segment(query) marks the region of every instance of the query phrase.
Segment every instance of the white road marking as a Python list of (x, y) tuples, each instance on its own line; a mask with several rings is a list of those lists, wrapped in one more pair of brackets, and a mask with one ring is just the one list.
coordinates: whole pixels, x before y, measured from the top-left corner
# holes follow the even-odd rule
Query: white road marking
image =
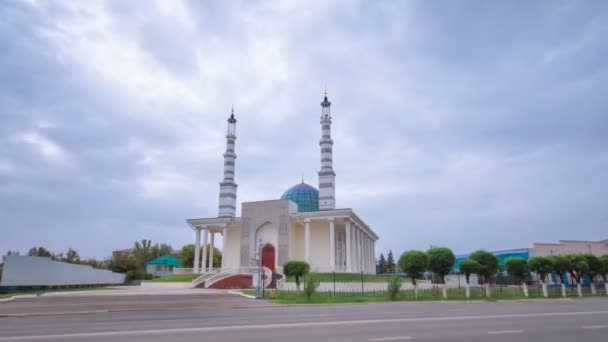
[(401, 336), (399, 337), (393, 337), (377, 338), (369, 339), (367, 340), (371, 342), (378, 341), (393, 341), (408, 340), (412, 338), (408, 336)]
[(608, 328), (608, 325), (593, 325), (591, 326), (583, 326), (580, 328), (585, 329), (601, 329)]
[(327, 321), (286, 323), (244, 325), (179, 328), (163, 329), (129, 330), (74, 333), (41, 335), (19, 336), (10, 336), (0, 337), (0, 341), (61, 340), (78, 338), (120, 336), (134, 336), (185, 333), (219, 332), (257, 330), (263, 330), (285, 328), (320, 327), (335, 326), (342, 326), (368, 324), (405, 323), (450, 321), (475, 320), (490, 320), (510, 318), (528, 318), (551, 317), (585, 316), (600, 315), (608, 315), (608, 311), (586, 311), (584, 312), (561, 312), (539, 313), (513, 314), (485, 315), (430, 317), (408, 318), (380, 319), (356, 320)]
[(523, 330), (504, 330), (500, 331), (490, 331), (487, 333), (491, 335), (504, 334), (519, 334), (523, 333)]

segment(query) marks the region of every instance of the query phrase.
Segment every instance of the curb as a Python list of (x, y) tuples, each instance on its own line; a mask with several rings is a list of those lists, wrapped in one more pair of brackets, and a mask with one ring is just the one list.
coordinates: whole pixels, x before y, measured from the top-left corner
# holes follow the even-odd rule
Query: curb
[(0, 299), (0, 302), (4, 302), (11, 301), (15, 299), (24, 298), (34, 298), (40, 296), (36, 294), (29, 294), (27, 295), (16, 295), (8, 298)]
[(256, 297), (251, 295), (248, 295), (242, 292), (238, 291), (228, 291), (229, 294), (233, 294), (238, 295), (251, 299), (256, 299)]

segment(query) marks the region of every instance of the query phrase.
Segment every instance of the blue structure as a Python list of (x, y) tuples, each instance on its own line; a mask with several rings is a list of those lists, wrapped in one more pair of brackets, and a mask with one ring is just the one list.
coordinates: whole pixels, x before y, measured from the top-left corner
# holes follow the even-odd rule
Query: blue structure
[(288, 199), (294, 202), (298, 205), (298, 212), (314, 212), (319, 211), (319, 191), (313, 187), (303, 182), (288, 189), (281, 197), (281, 199)]
[[(500, 267), (505, 266), (505, 261), (509, 258), (515, 257), (519, 257), (523, 258), (527, 260), (530, 258), (530, 248), (524, 248), (522, 249), (515, 249), (499, 251), (491, 252), (498, 258)], [(468, 255), (457, 255), (454, 265), (454, 271), (459, 273), (459, 266), (461, 261), (466, 259), (470, 256)]]

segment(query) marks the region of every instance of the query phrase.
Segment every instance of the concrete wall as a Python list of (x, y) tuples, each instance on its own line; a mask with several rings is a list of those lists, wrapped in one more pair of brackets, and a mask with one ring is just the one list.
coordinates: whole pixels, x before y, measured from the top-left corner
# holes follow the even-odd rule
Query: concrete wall
[(146, 266), (146, 273), (161, 277), (164, 276), (172, 275), (173, 273), (173, 267), (172, 267), (165, 265), (161, 265), (149, 264), (147, 265)]
[(90, 266), (72, 264), (56, 261), (43, 257), (17, 256), (7, 256), (5, 262), (2, 280), (0, 286), (46, 286), (79, 285), (114, 284), (122, 284), (125, 280), (125, 275), (105, 270), (95, 269)]
[(236, 225), (230, 227), (227, 231), (227, 237), (224, 237), (224, 242), (222, 242), (226, 244), (222, 258), (226, 258), (225, 261), (225, 267), (234, 269), (235, 268), (239, 268), (240, 264), (240, 251), (241, 227)]
[(545, 256), (569, 254), (592, 254), (596, 256), (600, 256), (608, 253), (608, 241), (578, 241), (562, 240), (557, 243), (534, 243), (533, 248), (533, 252), (534, 256)]

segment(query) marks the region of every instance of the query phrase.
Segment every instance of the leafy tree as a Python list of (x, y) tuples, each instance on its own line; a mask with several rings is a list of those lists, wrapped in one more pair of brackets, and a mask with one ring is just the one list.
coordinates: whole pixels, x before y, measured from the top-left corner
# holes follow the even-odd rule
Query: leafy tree
[(600, 256), (600, 259), (603, 265), (602, 270), (601, 276), (603, 277), (605, 283), (608, 283), (608, 254), (607, 254)]
[(602, 275), (603, 269), (603, 262), (597, 257), (593, 255), (589, 254), (582, 255), (588, 265), (589, 269), (587, 273), (590, 279), (590, 282), (593, 283), (597, 275)]
[(546, 280), (546, 276), (554, 270), (554, 266), (550, 258), (544, 257), (533, 257), (528, 260), (528, 265), (529, 269), (538, 274), (543, 284)]
[(119, 273), (126, 273), (137, 270), (139, 268), (137, 262), (133, 256), (123, 255), (114, 255), (110, 260), (108, 267), (111, 271)]
[(380, 257), (377, 266), (377, 272), (378, 274), (382, 274), (386, 273), (387, 269), (387, 262), (382, 252), (380, 255)]
[(317, 287), (319, 286), (319, 282), (318, 282), (311, 276), (306, 279), (304, 286), (304, 294), (307, 299), (310, 300), (312, 296), (316, 291)]
[(397, 269), (392, 250), (391, 251), (390, 249), (387, 257), (386, 272), (389, 273), (396, 273), (397, 271)]
[(133, 250), (133, 254), (138, 265), (140, 267), (145, 270), (145, 264), (154, 258), (154, 251), (152, 247), (152, 243), (151, 240), (143, 239), (143, 240), (135, 242)]
[(478, 273), (480, 269), (480, 265), (476, 260), (470, 259), (466, 259), (462, 261), (461, 260), (459, 267), (461, 272), (464, 273), (466, 279), (466, 283), (469, 284), (470, 276), (472, 274), (478, 274)]
[(427, 250), (428, 260), (428, 266), (429, 270), (439, 277), (442, 284), (445, 283), (445, 276), (450, 273), (453, 267), (455, 260), (455, 256), (451, 249), (447, 248), (439, 247), (435, 247)]
[(427, 270), (428, 266), (429, 259), (427, 254), (421, 251), (415, 250), (411, 250), (403, 253), (400, 257), (398, 264), (401, 270), (406, 273), (411, 277), (412, 284), (416, 287), (416, 279), (422, 277), (423, 272)]
[(300, 278), (304, 276), (309, 273), (310, 269), (310, 265), (304, 261), (293, 260), (285, 263), (283, 267), (283, 271), (286, 277), (295, 277), (296, 285), (299, 292), (300, 286)]
[(569, 272), (571, 265), (570, 259), (569, 259), (564, 256), (556, 255), (558, 256), (551, 256), (547, 258), (551, 261), (551, 262), (553, 266), (553, 272), (555, 272), (559, 277), (562, 284), (564, 284), (564, 280), (563, 275)]
[(589, 272), (589, 266), (584, 256), (579, 254), (569, 254), (564, 256), (570, 261), (570, 267), (568, 271), (571, 276), (576, 282), (579, 285), (583, 276)]
[(489, 283), (492, 277), (498, 272), (499, 268), (499, 261), (497, 257), (491, 253), (487, 251), (483, 250), (479, 250), (472, 253), (469, 258), (478, 262), (479, 265), (478, 274), (484, 277), (484, 282)]
[(48, 257), (52, 257), (52, 253), (48, 250), (43, 247), (33, 247), (28, 251), (27, 256)]
[(180, 260), (182, 267), (188, 268), (192, 268), (193, 266), (194, 256), (195, 252), (195, 248), (194, 244), (189, 244), (184, 246), (183, 246), (181, 250), (180, 251)]
[(80, 257), (78, 253), (78, 252), (71, 248), (69, 248), (66, 254), (65, 261), (69, 263), (76, 263), (76, 264), (80, 262)]
[(173, 249), (170, 245), (162, 243), (159, 246), (159, 256), (168, 255), (168, 254), (172, 254), (173, 250)]
[(521, 284), (523, 281), (528, 270), (528, 265), (527, 261), (523, 258), (519, 257), (508, 258), (505, 262), (505, 267), (508, 274), (512, 276), (515, 280), (517, 284)]

